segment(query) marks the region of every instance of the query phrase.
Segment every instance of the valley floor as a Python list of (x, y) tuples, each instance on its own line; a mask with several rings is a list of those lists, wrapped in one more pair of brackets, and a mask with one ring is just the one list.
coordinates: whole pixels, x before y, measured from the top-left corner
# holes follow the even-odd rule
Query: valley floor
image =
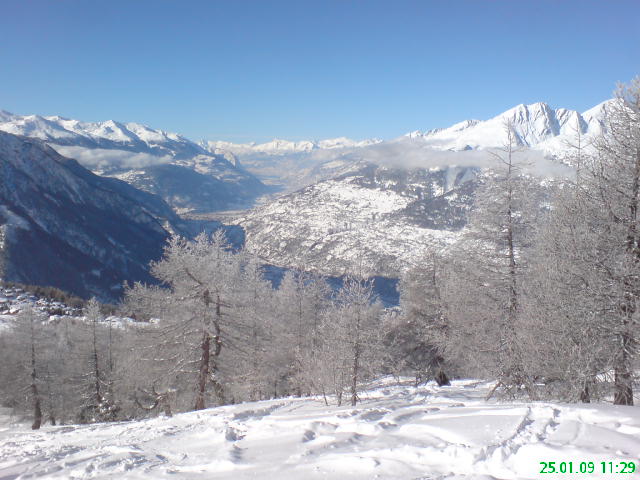
[[(362, 402), (356, 407), (325, 406), (321, 399), (291, 398), (229, 406), (142, 421), (80, 426), (45, 427), (34, 433), (25, 425), (11, 425), (8, 417), (0, 412), (0, 479), (46, 478), (59, 479), (199, 479), (398, 479), (470, 478), (523, 479), (631, 479), (640, 477), (640, 408), (598, 404), (584, 405), (485, 402), (484, 398), (492, 385), (485, 382), (463, 380), (441, 388), (431, 384), (416, 388), (407, 385), (383, 384), (362, 395)], [(574, 473), (582, 462), (595, 462), (593, 474), (540, 474), (541, 462), (573, 462)], [(603, 474), (600, 462), (636, 461), (636, 472), (631, 474)]]

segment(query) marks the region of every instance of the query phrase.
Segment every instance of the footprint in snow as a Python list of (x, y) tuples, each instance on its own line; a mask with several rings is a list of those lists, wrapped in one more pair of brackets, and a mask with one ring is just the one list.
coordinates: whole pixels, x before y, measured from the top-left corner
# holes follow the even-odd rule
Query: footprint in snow
[(130, 453), (122, 458), (118, 458), (114, 460), (109, 460), (104, 462), (97, 465), (99, 471), (108, 470), (114, 468), (121, 468), (127, 471), (145, 464), (148, 463), (148, 459), (143, 455), (135, 453)]
[(375, 410), (370, 410), (365, 412), (360, 415), (360, 419), (367, 421), (373, 421), (371, 422), (377, 421), (381, 419), (390, 412), (385, 410), (381, 410), (373, 409)]
[(229, 453), (232, 462), (234, 463), (238, 463), (242, 462), (244, 453), (244, 449), (241, 448), (236, 445), (233, 445)]
[(310, 424), (310, 430), (318, 434), (324, 435), (334, 433), (338, 427), (338, 425), (327, 422), (319, 421), (315, 421)]
[(277, 404), (262, 409), (252, 410), (247, 410), (242, 412), (238, 412), (233, 415), (232, 420), (238, 420), (259, 419), (269, 415), (275, 410), (286, 405), (284, 404)]
[(225, 439), (228, 441), (233, 442), (241, 440), (245, 437), (245, 434), (239, 430), (233, 427), (227, 427), (226, 431), (225, 432)]
[(426, 414), (441, 410), (434, 406), (433, 408), (428, 408), (402, 414), (398, 415), (394, 420), (397, 422), (404, 422), (412, 420), (418, 417), (422, 417)]
[(316, 434), (314, 431), (310, 430), (306, 430), (303, 435), (302, 440), (303, 443), (309, 442), (316, 439)]
[(377, 423), (379, 424), (377, 425), (384, 430), (388, 430), (393, 429), (398, 427), (398, 425), (396, 423), (384, 422), (385, 421)]

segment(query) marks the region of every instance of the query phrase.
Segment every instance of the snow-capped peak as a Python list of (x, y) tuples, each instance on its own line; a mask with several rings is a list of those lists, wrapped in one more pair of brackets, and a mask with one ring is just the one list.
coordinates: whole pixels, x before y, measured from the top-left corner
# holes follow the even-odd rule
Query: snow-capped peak
[(588, 130), (594, 134), (600, 133), (605, 130), (604, 122), (605, 118), (618, 103), (618, 99), (609, 99), (583, 112), (581, 116), (587, 126)]
[(416, 131), (406, 134), (405, 137), (422, 140), (434, 149), (443, 150), (452, 150), (481, 149), (502, 146), (506, 140), (506, 125), (510, 124), (515, 132), (517, 141), (521, 146), (532, 147), (555, 152), (559, 149), (563, 139), (576, 134), (578, 128), (582, 134), (599, 134), (602, 129), (602, 120), (609, 100), (582, 114), (565, 108), (554, 109), (544, 102), (518, 105), (486, 121), (466, 120), (445, 128), (433, 129), (423, 133)]
[(101, 122), (84, 122), (59, 116), (18, 115), (2, 110), (0, 114), (0, 130), (15, 134), (39, 138), (55, 145), (80, 145), (91, 148), (127, 148), (135, 150), (145, 150), (153, 149), (155, 154), (189, 157), (201, 154), (208, 154), (205, 150), (193, 142), (177, 134), (154, 129), (138, 123), (123, 123), (113, 120), (109, 120)]
[(226, 152), (243, 155), (258, 153), (272, 155), (278, 155), (296, 153), (306, 153), (317, 150), (322, 150), (361, 147), (379, 143), (383, 140), (377, 139), (354, 140), (346, 137), (331, 138), (333, 139), (315, 140), (292, 141), (280, 139), (274, 139), (268, 142), (258, 144), (254, 142), (241, 144), (223, 141), (201, 141), (200, 145), (214, 153)]

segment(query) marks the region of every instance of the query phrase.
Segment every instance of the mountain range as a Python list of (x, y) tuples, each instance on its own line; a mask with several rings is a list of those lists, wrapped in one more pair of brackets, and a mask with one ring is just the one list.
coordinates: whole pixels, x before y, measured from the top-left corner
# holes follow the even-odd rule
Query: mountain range
[[(543, 103), (520, 105), (486, 121), (468, 120), (446, 128), (408, 134), (393, 140), (328, 151), (295, 152), (295, 159), (302, 166), (295, 177), (304, 186), (245, 213), (236, 221), (244, 228), (249, 249), (276, 265), (306, 267), (327, 274), (363, 271), (368, 274), (395, 277), (412, 265), (416, 265), (431, 248), (440, 249), (455, 241), (464, 226), (483, 172), (495, 166), (495, 158), (489, 152), (504, 145), (506, 138), (505, 123), (513, 129), (520, 159), (525, 160), (531, 174), (544, 178), (571, 175), (571, 169), (559, 160), (571, 149), (579, 133), (583, 147), (603, 132), (603, 118), (612, 105), (609, 100), (581, 114), (567, 109), (553, 109)], [(264, 157), (263, 165), (274, 161), (275, 155)], [(234, 151), (243, 163), (245, 158), (240, 151)], [(292, 175), (292, 167), (287, 163), (288, 175)]]
[(566, 142), (573, 142), (578, 132), (587, 137), (592, 137), (601, 133), (603, 129), (603, 118), (612, 101), (608, 100), (582, 113), (562, 108), (554, 109), (542, 102), (529, 105), (521, 104), (495, 117), (485, 121), (473, 120), (466, 120), (449, 127), (429, 130), (425, 132), (415, 131), (405, 135), (410, 138), (421, 139), (432, 147), (438, 149), (456, 151), (474, 149), (483, 149), (501, 146), (505, 140), (505, 122), (510, 122), (516, 135), (517, 143), (521, 146), (533, 148), (552, 154), (559, 154), (567, 149)]
[[(346, 138), (297, 142), (278, 140), (261, 144), (234, 144), (226, 142), (194, 142), (181, 136), (137, 124), (111, 121), (90, 123), (58, 117), (22, 116), (0, 111), (0, 145), (0, 222), (2, 249), (2, 275), (7, 279), (58, 286), (85, 296), (95, 294), (116, 299), (123, 280), (149, 280), (147, 262), (160, 256), (164, 241), (172, 231), (188, 236), (196, 230), (218, 228), (219, 224), (182, 220), (176, 213), (206, 213), (250, 206), (260, 197), (270, 193), (274, 197), (238, 215), (234, 220), (245, 232), (234, 231), (236, 240), (246, 238), (247, 247), (268, 263), (282, 267), (307, 268), (332, 276), (355, 272), (395, 277), (433, 248), (441, 248), (455, 241), (463, 227), (483, 172), (492, 167), (490, 151), (505, 143), (505, 122), (512, 126), (518, 146), (531, 165), (532, 173), (544, 177), (570, 174), (569, 167), (558, 161), (580, 133), (584, 145), (603, 131), (603, 120), (613, 101), (607, 101), (581, 114), (567, 109), (553, 109), (545, 104), (519, 105), (487, 121), (467, 120), (447, 128), (412, 132), (395, 139), (354, 141)], [(280, 186), (279, 196), (269, 184)]]
[(119, 178), (142, 190), (159, 195), (179, 212), (206, 212), (245, 207), (269, 190), (262, 182), (241, 167), (233, 155), (215, 154), (180, 135), (159, 130), (135, 123), (122, 123), (111, 120), (103, 122), (83, 122), (57, 116), (17, 115), (0, 110), (0, 130), (13, 134), (40, 139), (62, 155), (78, 160), (81, 164), (99, 175)]
[(114, 300), (120, 297), (124, 281), (152, 281), (148, 271), (149, 262), (160, 258), (166, 240), (171, 233), (187, 234), (189, 228), (164, 201), (154, 195), (141, 191), (118, 179), (98, 176), (83, 168), (77, 161), (62, 156), (41, 140), (0, 132), (0, 261), (0, 277), (5, 280), (30, 284), (54, 286), (85, 297), (96, 296), (104, 300)]
[(479, 151), (502, 146), (505, 141), (505, 123), (510, 122), (516, 135), (518, 146), (538, 150), (549, 156), (558, 156), (567, 151), (569, 144), (575, 143), (577, 132), (584, 137), (583, 144), (601, 133), (603, 128), (602, 119), (612, 104), (610, 99), (582, 113), (562, 108), (554, 109), (542, 102), (529, 105), (521, 104), (488, 120), (466, 120), (445, 128), (409, 132), (401, 137), (385, 141), (379, 139), (353, 140), (344, 137), (319, 141), (303, 141), (295, 142), (277, 139), (266, 143), (237, 144), (218, 141), (201, 142), (202, 146), (217, 154), (232, 155), (249, 171), (266, 183), (277, 185), (287, 193), (340, 174), (343, 169), (360, 160), (420, 168), (448, 162), (453, 157), (443, 158), (435, 152)]

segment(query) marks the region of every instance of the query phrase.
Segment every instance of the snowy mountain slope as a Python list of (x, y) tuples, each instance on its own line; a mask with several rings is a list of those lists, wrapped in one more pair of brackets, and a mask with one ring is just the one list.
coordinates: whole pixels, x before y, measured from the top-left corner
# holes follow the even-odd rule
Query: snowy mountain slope
[(476, 183), (477, 170), (473, 168), (396, 169), (364, 162), (350, 167), (348, 171), (332, 179), (317, 183), (277, 199), (248, 213), (237, 222), (246, 230), (246, 247), (274, 265), (303, 267), (328, 275), (351, 273), (396, 277), (410, 265), (419, 260), (431, 248), (444, 246), (455, 239), (465, 222), (465, 215), (471, 203)]
[(230, 175), (223, 173), (219, 179), (217, 176), (200, 173), (194, 169), (174, 164), (160, 164), (128, 170), (122, 173), (113, 174), (114, 177), (124, 181), (141, 190), (157, 195), (174, 207), (177, 213), (197, 213), (231, 209), (246, 208), (251, 204), (257, 192), (265, 192), (262, 186), (250, 180), (236, 182), (230, 179)]
[(289, 192), (332, 177), (341, 169), (358, 160), (373, 161), (379, 151), (393, 147), (398, 165), (417, 148), (427, 148), (437, 151), (448, 151), (483, 150), (502, 146), (505, 141), (504, 122), (511, 121), (520, 146), (534, 148), (548, 154), (561, 155), (569, 149), (569, 144), (574, 143), (577, 129), (584, 137), (584, 144), (602, 132), (604, 116), (614, 100), (608, 100), (582, 113), (562, 108), (554, 109), (542, 102), (529, 105), (520, 104), (488, 120), (465, 120), (447, 128), (411, 132), (400, 138), (384, 141), (373, 139), (358, 141), (342, 138), (319, 141), (305, 141), (295, 142), (280, 140), (259, 144), (237, 144), (217, 141), (201, 142), (202, 146), (212, 152), (232, 155), (247, 169), (266, 183), (279, 185)]
[(9, 133), (41, 139), (50, 144), (121, 150), (125, 150), (159, 156), (169, 156), (173, 158), (189, 158), (201, 154), (207, 154), (197, 144), (177, 134), (152, 129), (146, 126), (135, 123), (122, 123), (111, 120), (103, 122), (86, 122), (55, 116), (44, 117), (37, 115), (16, 115), (2, 110), (0, 117), (0, 129)]
[(518, 142), (525, 146), (535, 146), (550, 138), (567, 135), (572, 133), (571, 129), (579, 124), (581, 129), (586, 127), (578, 113), (564, 109), (554, 110), (544, 103), (537, 103), (530, 105), (519, 105), (487, 121), (466, 121), (447, 128), (431, 130), (422, 134), (414, 132), (411, 136), (415, 138), (420, 137), (427, 141), (434, 148), (450, 150), (459, 150), (474, 149), (500, 146), (505, 140), (504, 127), (505, 120), (511, 122), (514, 127)]
[(330, 177), (331, 171), (319, 171), (318, 167), (328, 158), (335, 162), (342, 152), (378, 144), (383, 142), (379, 139), (354, 140), (344, 137), (315, 141), (302, 141), (296, 142), (277, 139), (264, 143), (235, 144), (230, 142), (218, 141), (204, 141), (200, 144), (212, 153), (232, 156), (249, 171), (268, 184), (281, 186), (289, 191)]
[(41, 141), (0, 132), (0, 250), (0, 276), (5, 280), (31, 284), (54, 286), (84, 297), (94, 295), (110, 301), (120, 296), (123, 281), (151, 281), (148, 271), (149, 262), (160, 257), (166, 239), (171, 231), (184, 233), (188, 228), (161, 199), (136, 189), (117, 179), (96, 176), (73, 160), (61, 156)]
[[(56, 116), (44, 117), (35, 115), (21, 116), (2, 111), (0, 115), (0, 131), (41, 139), (63, 155), (77, 160), (95, 173), (125, 179), (138, 187), (159, 195), (170, 204), (179, 209), (205, 212), (222, 209), (233, 208), (251, 203), (256, 197), (265, 193), (267, 189), (257, 178), (235, 165), (233, 156), (213, 154), (195, 143), (179, 135), (154, 129), (135, 123), (121, 123), (110, 120), (105, 122), (82, 122)], [(169, 188), (164, 180), (164, 170), (160, 165), (173, 165), (172, 172), (179, 177), (191, 178), (192, 182), (184, 185), (178, 181), (172, 183)], [(193, 195), (193, 179), (198, 176), (199, 195)]]
[[(422, 132), (418, 130), (405, 134), (407, 138), (422, 139), (434, 149), (461, 151), (471, 149), (483, 149), (500, 146), (505, 142), (504, 125), (507, 120), (513, 125), (519, 144), (528, 147), (536, 147), (547, 152), (547, 142), (557, 138), (558, 149), (563, 141), (572, 141), (579, 128), (581, 134), (588, 136), (598, 135), (602, 132), (604, 116), (615, 100), (607, 100), (582, 113), (564, 108), (554, 109), (544, 102), (540, 102), (528, 105), (520, 104), (488, 120), (465, 120), (446, 128), (439, 128)], [(258, 159), (268, 156), (284, 157), (297, 154), (314, 154), (324, 151), (325, 155), (318, 155), (317, 160), (327, 160), (330, 155), (325, 151), (332, 150), (339, 156), (346, 149), (362, 149), (383, 143), (381, 139), (352, 140), (345, 137), (316, 141), (290, 141), (277, 139), (264, 143), (237, 144), (223, 141), (204, 141), (200, 144), (212, 153), (229, 152), (238, 157), (244, 165), (243, 157)], [(556, 153), (555, 146), (551, 153)], [(563, 149), (569, 148), (564, 144)]]
[[(473, 204), (476, 190), (496, 161), (489, 153), (462, 151), (423, 159), (425, 164), (438, 163), (443, 166), (417, 167), (397, 167), (395, 161), (375, 163), (360, 161), (349, 165), (333, 178), (316, 183), (263, 204), (234, 219), (245, 231), (247, 248), (269, 263), (283, 267), (309, 269), (325, 275), (353, 274), (397, 278), (407, 269), (420, 263), (429, 252), (440, 251), (458, 240)], [(522, 153), (516, 155), (516, 162), (532, 160), (525, 170), (539, 178), (540, 196), (545, 197), (555, 177), (566, 178), (572, 174), (570, 167), (545, 159), (538, 154)]]
[(486, 121), (467, 120), (446, 128), (430, 130), (424, 133), (417, 131), (406, 135), (411, 138), (420, 138), (434, 149), (459, 151), (473, 149), (483, 149), (502, 146), (506, 140), (505, 129), (505, 122), (509, 122), (513, 126), (518, 144), (525, 147), (529, 147), (556, 154), (569, 149), (567, 142), (573, 142), (578, 131), (586, 137), (592, 137), (602, 132), (604, 115), (614, 100), (608, 100), (581, 114), (575, 111), (562, 108), (554, 109), (542, 102), (529, 105), (521, 104)]
[(316, 150), (362, 147), (382, 142), (380, 139), (352, 140), (346, 137), (339, 137), (337, 138), (311, 141), (307, 140), (297, 142), (279, 139), (275, 139), (269, 142), (257, 144), (257, 143), (240, 144), (223, 141), (204, 141), (200, 144), (212, 153), (229, 152), (236, 154), (263, 153), (274, 155), (281, 155), (291, 153), (308, 152)]
[[(140, 421), (80, 426), (46, 426), (35, 433), (22, 424), (14, 424), (7, 410), (0, 419), (0, 478), (23, 478), (44, 477), (52, 479), (88, 478), (101, 479), (244, 479), (255, 478), (284, 480), (305, 479), (488, 479), (587, 478), (591, 479), (636, 478), (640, 453), (640, 408), (599, 404), (577, 405), (546, 403), (503, 403), (483, 401), (492, 384), (471, 380), (454, 381), (451, 387), (397, 385), (390, 381), (364, 393), (358, 407), (325, 405), (321, 398), (289, 398), (242, 404)], [(542, 462), (556, 462), (555, 469), (572, 467), (573, 474), (541, 474)], [(620, 474), (620, 462), (634, 462), (635, 474)], [(614, 473), (603, 473), (601, 462), (616, 464)], [(579, 474), (581, 466), (587, 473)]]
[[(487, 121), (467, 120), (447, 128), (409, 134), (400, 138), (359, 147), (314, 151), (278, 157), (271, 155), (272, 165), (262, 160), (263, 175), (268, 164), (272, 176), (278, 179), (278, 167), (285, 165), (288, 172), (282, 181), (295, 191), (250, 212), (239, 221), (247, 233), (247, 245), (271, 262), (283, 266), (308, 266), (324, 273), (335, 275), (364, 268), (370, 274), (393, 276), (419, 260), (426, 250), (441, 247), (455, 240), (465, 221), (465, 215), (471, 207), (477, 182), (473, 181), (478, 173), (495, 165), (491, 151), (504, 145), (506, 139), (505, 122), (510, 122), (516, 134), (520, 160), (527, 164), (531, 174), (544, 178), (571, 175), (570, 168), (548, 158), (566, 152), (580, 130), (583, 146), (602, 133), (604, 116), (613, 103), (611, 99), (581, 114), (565, 109), (552, 109), (544, 103), (519, 105)], [(239, 157), (248, 168), (252, 168), (251, 157)], [(295, 190), (298, 184), (309, 186)]]
[(4, 287), (0, 286), (0, 329), (2, 328), (3, 320), (10, 318), (25, 309), (31, 308), (40, 313), (48, 316), (49, 321), (54, 321), (59, 316), (79, 317), (82, 316), (82, 309), (77, 307), (72, 307), (62, 302), (40, 297), (19, 287)]

